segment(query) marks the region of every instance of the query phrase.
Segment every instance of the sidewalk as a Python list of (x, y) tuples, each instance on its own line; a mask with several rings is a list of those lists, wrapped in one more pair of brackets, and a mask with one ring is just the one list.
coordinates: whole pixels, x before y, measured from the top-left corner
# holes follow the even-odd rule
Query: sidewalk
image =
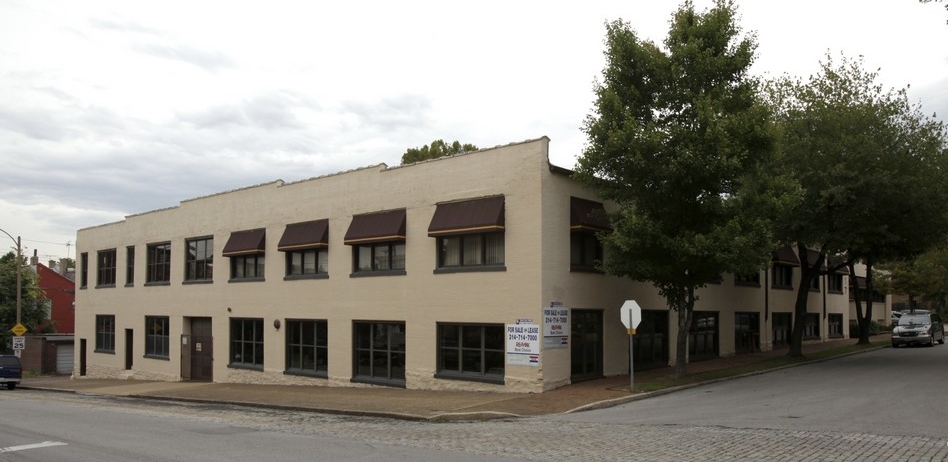
[[(390, 417), (414, 420), (477, 420), (557, 414), (611, 406), (701, 384), (697, 383), (650, 393), (630, 393), (629, 388), (629, 375), (622, 375), (577, 383), (539, 394), (417, 390), (382, 387), (360, 388), (191, 382), (169, 382), (109, 379), (73, 379), (63, 376), (26, 377), (19, 387), (28, 389), (206, 403), (237, 404), (279, 409), (288, 409), (340, 414)], [(786, 349), (746, 354), (690, 363), (688, 367), (689, 376), (711, 371), (740, 367), (787, 355)], [(645, 371), (637, 371), (634, 377), (636, 385), (673, 377), (673, 368), (668, 367)], [(802, 347), (805, 355), (854, 344), (856, 339), (841, 339)], [(883, 336), (875, 336), (872, 341), (884, 340)]]

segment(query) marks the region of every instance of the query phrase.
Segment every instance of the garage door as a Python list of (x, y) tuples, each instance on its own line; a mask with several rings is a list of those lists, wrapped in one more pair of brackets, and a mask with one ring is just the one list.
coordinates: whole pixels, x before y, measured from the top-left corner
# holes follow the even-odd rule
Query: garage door
[(74, 365), (74, 344), (62, 343), (57, 345), (56, 372), (59, 374), (72, 374)]

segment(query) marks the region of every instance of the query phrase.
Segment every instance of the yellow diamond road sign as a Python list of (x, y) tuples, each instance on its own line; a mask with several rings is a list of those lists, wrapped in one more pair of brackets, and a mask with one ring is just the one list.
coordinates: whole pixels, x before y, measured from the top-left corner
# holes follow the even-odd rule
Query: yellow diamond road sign
[(27, 328), (23, 325), (19, 323), (14, 326), (14, 327), (10, 329), (16, 336), (23, 336), (23, 334), (27, 332)]

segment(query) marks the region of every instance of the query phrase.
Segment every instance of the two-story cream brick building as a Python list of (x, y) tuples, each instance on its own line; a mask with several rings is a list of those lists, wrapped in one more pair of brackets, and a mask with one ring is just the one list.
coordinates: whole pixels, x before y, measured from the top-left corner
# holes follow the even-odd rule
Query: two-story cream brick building
[[(675, 357), (676, 315), (650, 285), (597, 273), (593, 263), (603, 255), (594, 233), (608, 229), (597, 195), (571, 179), (570, 171), (549, 164), (546, 137), (395, 168), (381, 165), (293, 182), (276, 181), (181, 202), (178, 206), (130, 216), (122, 221), (79, 230), (77, 242), (79, 272), (76, 302), (77, 376), (341, 386), (381, 385), (428, 389), (459, 389), (540, 392), (579, 380), (628, 373), (628, 336), (617, 314), (624, 300), (635, 299), (645, 312), (634, 345), (636, 367), (665, 366)], [(726, 275), (701, 291), (689, 351), (691, 360), (779, 347), (787, 342), (794, 296), (794, 254), (777, 252), (773, 268), (745, 278)], [(848, 292), (840, 275), (826, 278), (812, 292), (806, 333), (811, 342), (848, 334)]]

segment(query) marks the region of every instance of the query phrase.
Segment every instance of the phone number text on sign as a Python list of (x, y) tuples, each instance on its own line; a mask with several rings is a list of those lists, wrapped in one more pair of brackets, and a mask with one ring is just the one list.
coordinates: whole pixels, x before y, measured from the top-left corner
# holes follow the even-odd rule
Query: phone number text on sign
[(540, 339), (540, 327), (536, 324), (519, 324), (517, 325), (507, 325), (507, 353), (530, 354), (539, 354), (541, 342)]

